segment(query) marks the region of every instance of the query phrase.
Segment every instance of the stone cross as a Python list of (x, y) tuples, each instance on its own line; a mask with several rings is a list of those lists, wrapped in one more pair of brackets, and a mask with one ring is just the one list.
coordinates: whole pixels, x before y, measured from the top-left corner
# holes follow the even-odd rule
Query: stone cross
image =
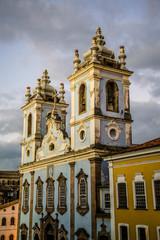
[(53, 94), (54, 102), (54, 109), (56, 109), (56, 98), (58, 94), (57, 95), (57, 91), (54, 96)]

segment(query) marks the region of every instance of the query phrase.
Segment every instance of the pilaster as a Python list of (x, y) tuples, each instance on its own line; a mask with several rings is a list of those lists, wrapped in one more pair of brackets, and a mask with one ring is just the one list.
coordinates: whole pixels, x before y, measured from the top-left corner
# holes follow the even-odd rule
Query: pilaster
[(19, 196), (19, 202), (18, 217), (17, 232), (17, 240), (19, 240), (19, 236), (20, 226), (20, 221), (21, 213), (22, 199), (22, 188), (23, 178), (23, 174), (20, 174), (20, 181)]
[(92, 195), (91, 202), (91, 224), (92, 228), (91, 232), (92, 234), (92, 238), (90, 239), (95, 240), (96, 238), (97, 228), (96, 224), (96, 220), (97, 204), (99, 200), (99, 194), (97, 194), (97, 187), (101, 185), (101, 162), (102, 160), (103, 159), (94, 157), (94, 158), (87, 159), (90, 161), (90, 165), (91, 181), (91, 197)]
[(75, 171), (75, 162), (71, 162), (70, 164), (69, 162), (70, 168), (70, 240), (74, 240), (75, 224), (75, 212), (73, 211), (75, 211), (74, 207), (75, 209), (75, 203), (74, 188)]
[(30, 172), (31, 176), (31, 188), (30, 203), (30, 209), (29, 224), (29, 240), (32, 240), (32, 225), (33, 211), (33, 200), (34, 186), (34, 171)]

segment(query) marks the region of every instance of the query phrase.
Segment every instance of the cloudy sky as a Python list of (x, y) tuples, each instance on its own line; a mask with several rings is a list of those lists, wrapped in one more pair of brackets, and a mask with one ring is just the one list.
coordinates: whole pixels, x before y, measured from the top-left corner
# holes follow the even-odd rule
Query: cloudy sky
[(134, 119), (133, 128), (133, 143), (139, 143), (147, 141), (160, 136), (160, 10), (160, 0), (154, 0), (62, 0), (0, 0), (0, 109), (0, 169), (9, 169), (16, 170), (16, 166), (20, 165), (21, 149), (20, 144), (22, 137), (23, 112), (20, 109), (25, 101), (26, 86), (30, 86), (33, 90), (36, 84), (36, 79), (41, 77), (44, 69), (48, 70), (53, 86), (59, 90), (59, 85), (62, 81), (65, 85), (67, 102), (70, 98), (69, 88), (70, 84), (67, 78), (73, 71), (73, 66), (74, 50), (79, 49), (81, 60), (82, 54), (90, 48), (92, 38), (95, 34), (96, 27), (100, 25), (106, 42), (106, 46), (114, 51), (116, 58), (118, 57), (120, 45), (124, 45), (127, 56), (127, 68), (135, 72), (130, 80), (132, 84), (130, 88), (131, 106), (132, 118)]

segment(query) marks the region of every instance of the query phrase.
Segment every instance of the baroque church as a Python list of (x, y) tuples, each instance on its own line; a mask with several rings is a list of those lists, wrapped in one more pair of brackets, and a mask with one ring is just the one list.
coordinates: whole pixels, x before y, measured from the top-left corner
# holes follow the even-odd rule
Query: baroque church
[(98, 27), (95, 35), (92, 39), (92, 43), (90, 49), (83, 55), (84, 61), (80, 61), (78, 50), (75, 50), (74, 67), (74, 71), (68, 78), (71, 84), (71, 115), (70, 119), (71, 139), (66, 132), (66, 117), (68, 104), (65, 100), (65, 95), (64, 84), (61, 82), (59, 93), (52, 85), (47, 70), (44, 71), (42, 78), (37, 80), (37, 84), (32, 94), (29, 86), (27, 88), (25, 105), (22, 107), (24, 120), (23, 127), (22, 151), (21, 166), (19, 167), (20, 175), (20, 199), (18, 221), (18, 240), (71, 240), (75, 239), (80, 240), (101, 239), (111, 240), (111, 234), (110, 195), (109, 186), (109, 173), (108, 164), (104, 158), (132, 145), (131, 138), (132, 133), (131, 126), (132, 120), (130, 112), (129, 87), (130, 83), (129, 78), (133, 73), (126, 68), (124, 47), (120, 46), (119, 60), (116, 60), (113, 51), (105, 47), (105, 41), (100, 28)]

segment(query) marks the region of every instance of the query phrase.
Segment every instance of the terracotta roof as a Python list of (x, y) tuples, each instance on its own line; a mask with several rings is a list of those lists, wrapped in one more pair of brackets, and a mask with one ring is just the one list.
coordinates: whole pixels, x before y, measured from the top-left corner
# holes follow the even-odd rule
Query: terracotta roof
[(122, 153), (126, 152), (139, 150), (148, 148), (160, 146), (160, 138), (155, 138), (157, 139), (154, 139), (150, 141), (137, 145), (133, 147), (128, 148), (125, 150), (120, 153), (124, 152)]
[(6, 203), (2, 205), (0, 205), (0, 209), (2, 209), (13, 205), (17, 203), (19, 203), (19, 199), (17, 200), (16, 200)]

